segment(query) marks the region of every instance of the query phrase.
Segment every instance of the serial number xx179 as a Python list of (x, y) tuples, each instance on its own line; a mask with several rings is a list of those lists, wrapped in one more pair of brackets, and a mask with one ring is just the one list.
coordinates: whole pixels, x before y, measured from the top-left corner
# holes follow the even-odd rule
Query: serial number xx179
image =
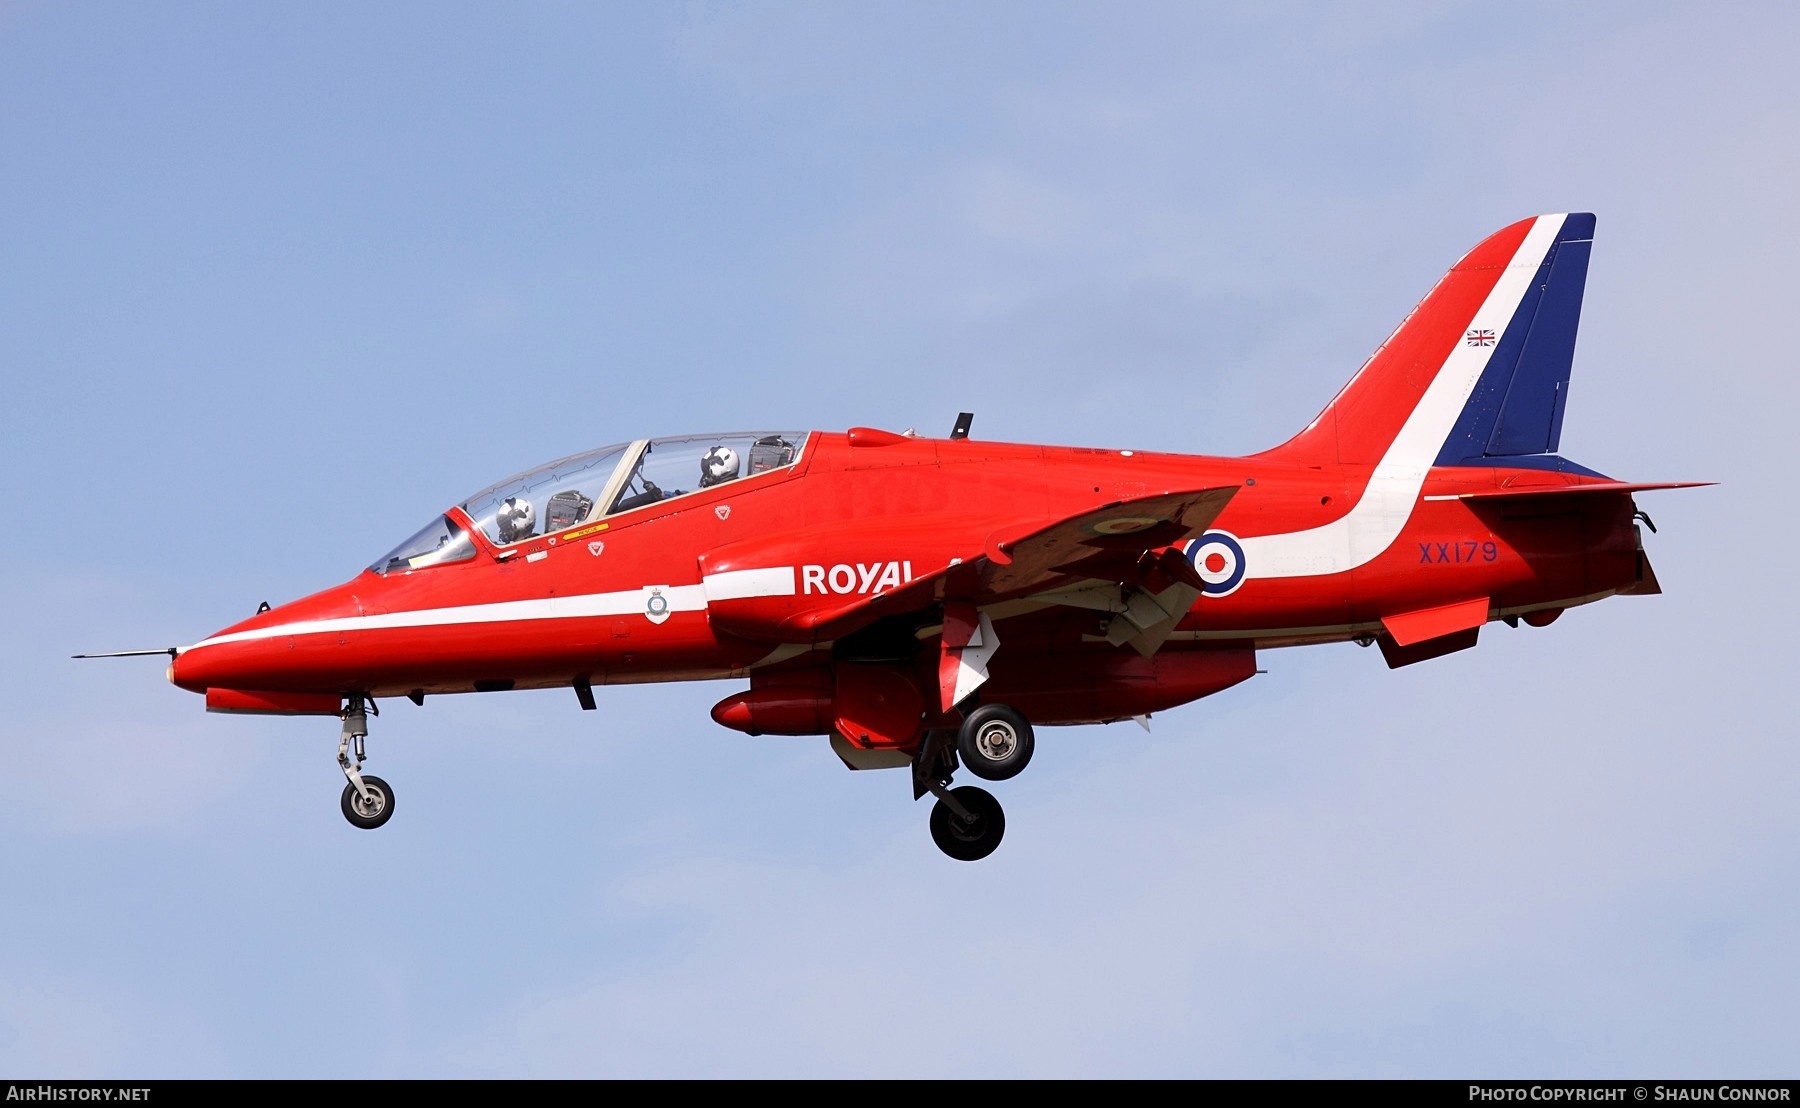
[(1495, 561), (1498, 556), (1498, 547), (1494, 541), (1478, 542), (1474, 540), (1451, 541), (1442, 542), (1418, 542), (1418, 564), (1451, 564)]

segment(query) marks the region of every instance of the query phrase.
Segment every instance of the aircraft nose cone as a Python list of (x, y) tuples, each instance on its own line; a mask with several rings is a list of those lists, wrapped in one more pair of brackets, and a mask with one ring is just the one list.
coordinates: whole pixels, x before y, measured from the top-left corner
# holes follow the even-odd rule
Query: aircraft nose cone
[[(169, 678), (177, 687), (202, 694), (213, 688), (248, 689), (279, 687), (283, 656), (292, 653), (287, 636), (255, 636), (257, 629), (235, 625), (179, 652), (169, 668)], [(237, 638), (239, 634), (253, 637)]]
[(212, 687), (244, 687), (242, 680), (257, 668), (252, 664), (257, 655), (267, 650), (266, 643), (213, 642), (228, 632), (223, 631), (202, 643), (185, 649), (178, 653), (167, 670), (170, 682), (185, 690), (202, 694)]
[(204, 693), (206, 685), (195, 681), (192, 665), (183, 665), (182, 654), (178, 652), (166, 670), (165, 676), (170, 683), (187, 691)]
[(285, 691), (335, 691), (346, 685), (344, 647), (355, 633), (347, 623), (364, 614), (354, 581), (257, 614), (178, 652), (168, 671), (169, 681), (186, 690), (203, 693), (210, 689)]

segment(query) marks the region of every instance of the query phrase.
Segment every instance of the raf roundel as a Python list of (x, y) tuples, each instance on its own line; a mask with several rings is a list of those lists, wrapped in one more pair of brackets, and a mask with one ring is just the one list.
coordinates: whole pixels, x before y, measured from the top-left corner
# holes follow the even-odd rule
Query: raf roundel
[(1241, 543), (1235, 535), (1221, 530), (1211, 530), (1187, 545), (1186, 553), (1202, 581), (1202, 594), (1209, 597), (1223, 597), (1237, 590), (1245, 580), (1246, 560)]

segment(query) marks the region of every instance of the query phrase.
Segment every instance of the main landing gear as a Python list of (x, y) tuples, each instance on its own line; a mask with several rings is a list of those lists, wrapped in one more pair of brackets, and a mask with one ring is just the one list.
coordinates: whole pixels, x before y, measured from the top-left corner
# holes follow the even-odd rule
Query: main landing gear
[(957, 738), (957, 749), (963, 763), (976, 776), (993, 781), (1009, 779), (1023, 770), (1034, 752), (1034, 733), (1029, 721), (1017, 710), (1002, 704), (984, 704), (969, 711), (960, 727)]
[(1004, 833), (1004, 813), (998, 801), (984, 790), (974, 786), (964, 786), (948, 791), (932, 790), (940, 796), (930, 815), (930, 829), (934, 841), (942, 852), (957, 861), (975, 861), (986, 857), (996, 849)]
[(342, 715), (343, 725), (337, 760), (348, 782), (342, 792), (341, 809), (346, 819), (357, 828), (373, 829), (384, 825), (393, 814), (394, 795), (389, 785), (379, 777), (361, 773), (361, 766), (366, 756), (365, 749), (368, 709), (373, 707), (372, 701), (365, 708), (365, 698), (359, 694), (351, 694)]
[(960, 762), (979, 778), (996, 781), (1011, 778), (1025, 768), (1035, 748), (1032, 726), (1020, 712), (1005, 705), (988, 704), (969, 711), (957, 732), (929, 731), (913, 764), (915, 799), (929, 792), (937, 798), (928, 822), (934, 842), (944, 854), (959, 861), (975, 861), (987, 857), (998, 847), (1005, 830), (1005, 816), (999, 801), (979, 786), (948, 787)]

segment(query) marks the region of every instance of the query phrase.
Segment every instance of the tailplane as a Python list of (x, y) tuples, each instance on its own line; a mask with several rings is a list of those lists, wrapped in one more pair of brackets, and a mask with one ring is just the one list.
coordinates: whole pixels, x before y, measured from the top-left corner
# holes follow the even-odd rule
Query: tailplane
[(1496, 231), (1457, 262), (1368, 360), (1352, 380), (1304, 431), (1262, 457), (1306, 464), (1366, 464), (1421, 472), (1432, 465), (1465, 466), (1508, 465), (1591, 473), (1555, 455), (1558, 448), (1595, 220), (1591, 213), (1538, 215)]

